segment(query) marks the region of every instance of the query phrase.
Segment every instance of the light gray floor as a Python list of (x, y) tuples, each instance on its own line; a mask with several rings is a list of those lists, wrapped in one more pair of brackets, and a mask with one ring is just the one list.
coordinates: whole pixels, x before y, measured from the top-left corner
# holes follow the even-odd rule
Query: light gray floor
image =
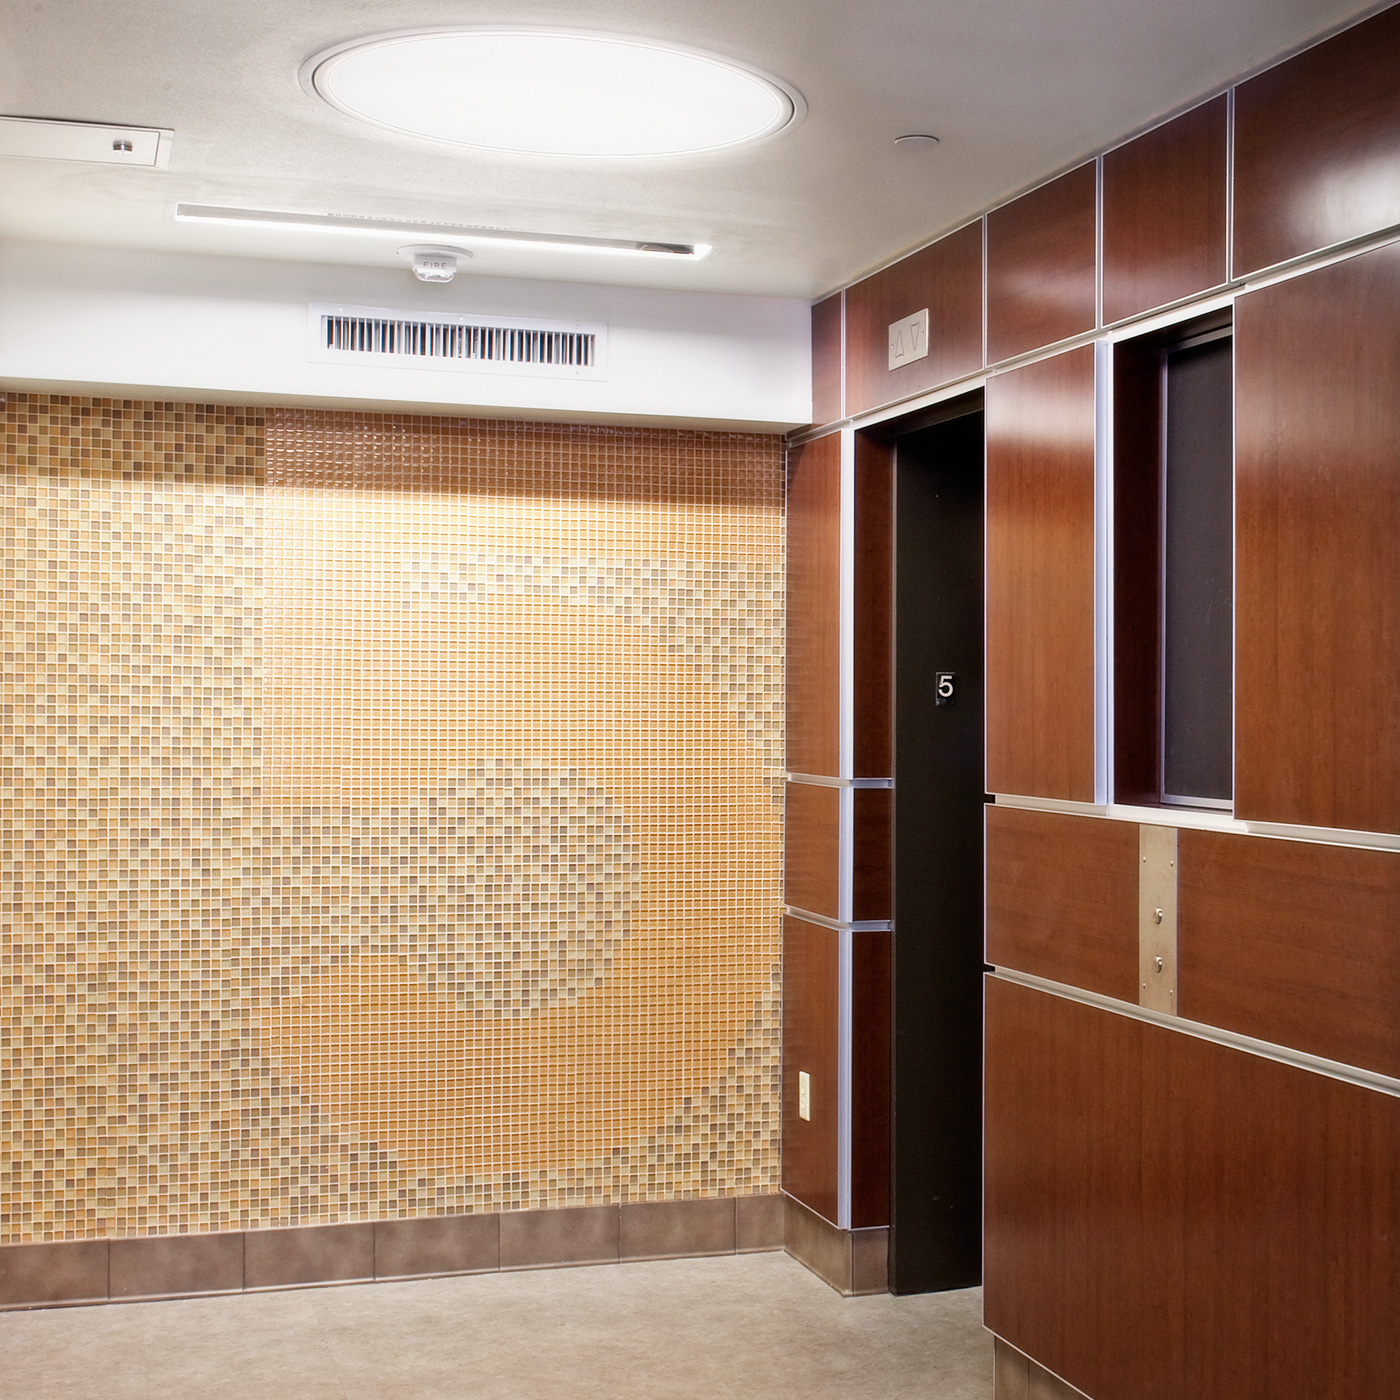
[(843, 1299), (785, 1254), (774, 1253), (316, 1289), (193, 1300), (0, 1314), (0, 1395), (6, 1400), (413, 1400), (664, 1400), (676, 1398), (843, 1400), (990, 1400), (991, 1344), (980, 1326), (980, 1290), (922, 1296)]

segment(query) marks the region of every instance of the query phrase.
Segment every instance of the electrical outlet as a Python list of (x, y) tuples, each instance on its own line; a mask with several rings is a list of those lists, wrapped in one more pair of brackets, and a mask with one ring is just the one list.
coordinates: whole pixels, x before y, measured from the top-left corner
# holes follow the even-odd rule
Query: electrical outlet
[(799, 1103), (798, 1108), (799, 1118), (805, 1121), (811, 1121), (811, 1084), (810, 1075), (804, 1071), (798, 1075)]

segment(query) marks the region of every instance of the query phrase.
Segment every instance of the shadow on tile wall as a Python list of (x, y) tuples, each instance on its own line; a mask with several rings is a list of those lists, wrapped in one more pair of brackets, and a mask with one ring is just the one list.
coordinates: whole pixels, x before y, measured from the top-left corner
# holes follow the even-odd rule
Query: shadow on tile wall
[(0, 1068), (4, 1068), (0, 1244), (774, 1191), (777, 1186), (777, 988), (782, 698), (782, 457), (776, 437), (12, 396), (4, 407), (3, 527), (6, 777), (0, 821)]

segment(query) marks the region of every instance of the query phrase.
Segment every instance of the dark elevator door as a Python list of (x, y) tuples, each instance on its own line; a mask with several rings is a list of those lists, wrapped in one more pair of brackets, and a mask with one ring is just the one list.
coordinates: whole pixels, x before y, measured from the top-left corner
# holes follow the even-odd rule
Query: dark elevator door
[(984, 431), (981, 407), (896, 438), (895, 690), (894, 1003), (891, 1288), (897, 1294), (973, 1286), (981, 1279), (981, 1061), (982, 1037), (984, 722)]

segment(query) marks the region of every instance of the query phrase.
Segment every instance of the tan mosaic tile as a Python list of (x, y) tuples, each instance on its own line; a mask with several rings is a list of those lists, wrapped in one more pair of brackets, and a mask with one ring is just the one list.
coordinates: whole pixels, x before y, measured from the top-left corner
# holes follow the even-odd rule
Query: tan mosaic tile
[(3, 409), (4, 769), (0, 779), (0, 1241), (70, 1238), (772, 1189), (777, 1185), (776, 1002), (782, 622), (781, 458), (773, 438), (10, 396)]

